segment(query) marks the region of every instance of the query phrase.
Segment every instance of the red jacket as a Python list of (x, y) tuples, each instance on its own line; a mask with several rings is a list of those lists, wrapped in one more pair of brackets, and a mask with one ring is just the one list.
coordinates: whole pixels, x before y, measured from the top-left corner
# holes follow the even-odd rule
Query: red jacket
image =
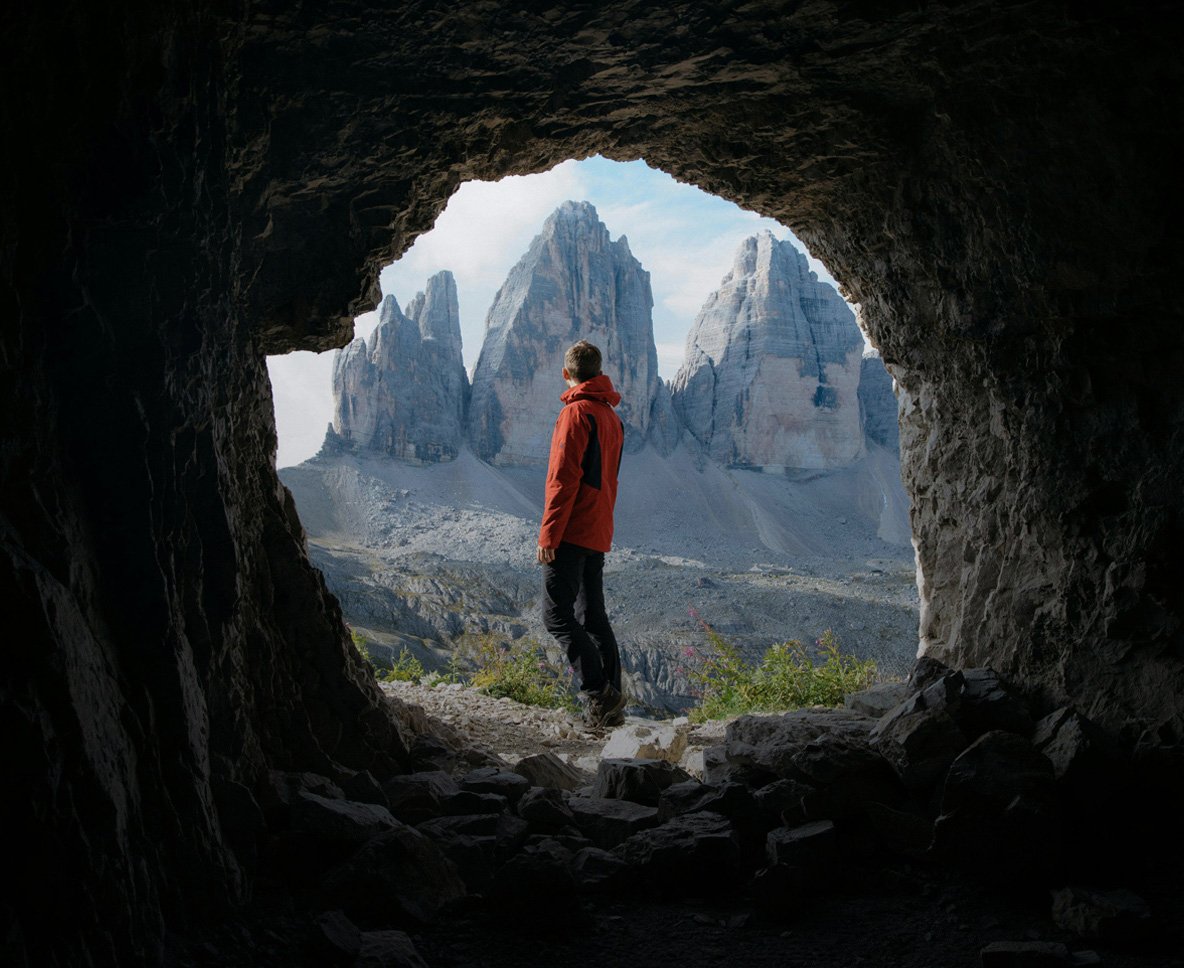
[(557, 418), (552, 437), (543, 516), (538, 543), (541, 548), (557, 548), (562, 541), (601, 552), (610, 551), (613, 533), (613, 514), (618, 482), (618, 472), (623, 445), (622, 422), (613, 409), (621, 400), (608, 377), (602, 374), (567, 390), (561, 397), (565, 405)]

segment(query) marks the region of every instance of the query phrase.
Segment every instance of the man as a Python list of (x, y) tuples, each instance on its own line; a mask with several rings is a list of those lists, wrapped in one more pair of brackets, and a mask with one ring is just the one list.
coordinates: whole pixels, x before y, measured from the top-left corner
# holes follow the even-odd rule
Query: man
[(603, 603), (603, 558), (611, 546), (618, 471), (623, 445), (623, 426), (613, 409), (622, 399), (602, 372), (600, 349), (581, 339), (566, 351), (562, 375), (569, 389), (560, 396), (565, 405), (557, 418), (552, 438), (543, 515), (536, 558), (544, 569), (544, 621), (548, 630), (565, 649), (570, 662), (580, 679), (586, 722), (594, 729), (619, 725), (624, 721), (619, 650)]

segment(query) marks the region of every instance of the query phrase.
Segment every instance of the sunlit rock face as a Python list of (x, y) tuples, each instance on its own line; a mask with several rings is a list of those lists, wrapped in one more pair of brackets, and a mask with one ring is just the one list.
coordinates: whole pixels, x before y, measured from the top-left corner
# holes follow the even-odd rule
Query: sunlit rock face
[(333, 374), (334, 417), (330, 438), (332, 444), (385, 454), (400, 459), (422, 462), (436, 462), (455, 458), (463, 438), (462, 430), (468, 383), (463, 364), (457, 292), (453, 275), (445, 270), (429, 279), (425, 292), (418, 293), (403, 314), (394, 296), (389, 294), (380, 306), (380, 322), (368, 340), (357, 339), (335, 356)]
[(858, 395), (863, 344), (853, 313), (832, 287), (819, 281), (795, 247), (765, 232), (742, 242), (731, 270), (705, 304), (688, 335), (686, 359), (673, 381), (673, 404), (685, 424), (713, 458), (729, 465), (773, 469), (831, 469), (849, 464), (864, 452)]
[(544, 464), (548, 457), (551, 432), (561, 405), (560, 394), (567, 389), (561, 375), (566, 348), (583, 338), (601, 348), (604, 371), (623, 398), (617, 410), (625, 426), (626, 448), (634, 451), (650, 439), (667, 451), (677, 438), (677, 426), (671, 415), (668, 391), (659, 376), (651, 315), (653, 301), (648, 273), (632, 255), (625, 237), (613, 241), (593, 206), (586, 202), (566, 202), (547, 219), (540, 234), (500, 288), (487, 317), (485, 341), (474, 373), (469, 418), (469, 437), (478, 456), (497, 464)]

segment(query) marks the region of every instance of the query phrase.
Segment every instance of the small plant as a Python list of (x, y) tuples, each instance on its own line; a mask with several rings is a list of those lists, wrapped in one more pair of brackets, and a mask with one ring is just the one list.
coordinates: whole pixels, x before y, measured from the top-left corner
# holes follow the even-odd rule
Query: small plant
[(467, 676), (462, 667), (460, 656), (454, 651), (450, 657), (448, 666), (446, 671), (442, 672), (435, 670), (428, 672), (421, 682), (430, 687), (435, 688), (439, 686), (456, 684), (463, 685), (467, 683)]
[(378, 676), (379, 680), (388, 682), (399, 681), (409, 682), (419, 684), (425, 675), (425, 670), (421, 662), (404, 646), (401, 650), (398, 658), (392, 665), (390, 669)]
[(471, 675), (471, 685), (494, 697), (506, 697), (523, 704), (554, 708), (576, 709), (575, 702), (559, 669), (547, 659), (541, 648), (532, 640), (526, 638), (510, 645), (490, 638), (482, 642), (477, 651), (478, 669)]
[(356, 629), (347, 625), (351, 640), (355, 648), (361, 657), (373, 668), (375, 667), (375, 661), (368, 648), (367, 643), (368, 640)]
[(774, 712), (816, 705), (835, 706), (841, 704), (845, 695), (867, 687), (875, 680), (877, 670), (874, 660), (863, 660), (841, 653), (837, 638), (831, 630), (825, 631), (816, 643), (819, 662), (815, 661), (801, 642), (795, 640), (771, 646), (757, 665), (745, 660), (736, 647), (728, 642), (706, 623), (701, 621), (710, 645), (710, 651), (690, 676), (700, 689), (701, 704), (689, 714), (692, 721), (726, 718), (755, 711)]
[(425, 677), (425, 671), (423, 665), (415, 656), (411, 654), (406, 646), (402, 648), (399, 657), (389, 668), (385, 668), (382, 663), (373, 656), (368, 647), (368, 640), (356, 629), (349, 627), (351, 640), (361, 656), (370, 666), (377, 680), (390, 682), (399, 681), (418, 683)]

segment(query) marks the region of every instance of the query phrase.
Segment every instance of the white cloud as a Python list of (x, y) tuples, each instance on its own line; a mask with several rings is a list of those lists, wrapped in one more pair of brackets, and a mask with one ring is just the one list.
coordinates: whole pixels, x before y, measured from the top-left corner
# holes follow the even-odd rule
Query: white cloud
[(291, 466), (313, 456), (319, 449), (332, 414), (331, 379), (333, 353), (294, 352), (283, 356), (268, 357), (267, 363), (272, 386), (278, 440), (277, 467)]
[(656, 348), (660, 373), (666, 380), (671, 380), (684, 361), (685, 347), (685, 341), (681, 342), (656, 342)]

